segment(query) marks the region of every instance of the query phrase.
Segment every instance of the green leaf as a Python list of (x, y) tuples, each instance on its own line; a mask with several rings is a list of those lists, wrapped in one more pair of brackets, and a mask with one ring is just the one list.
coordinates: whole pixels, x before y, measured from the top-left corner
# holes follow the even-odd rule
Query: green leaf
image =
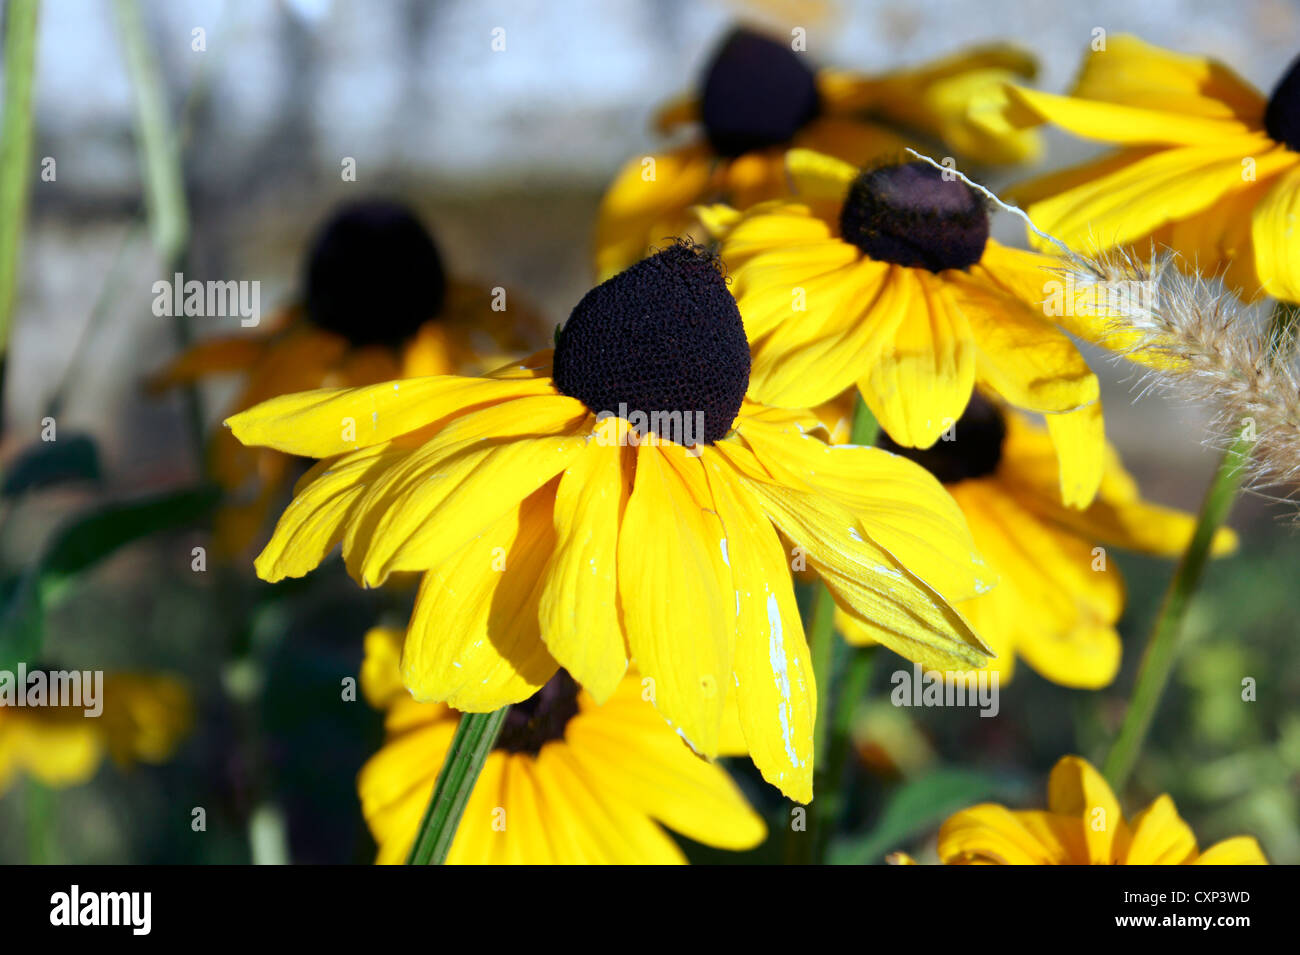
[(54, 441), (35, 443), (19, 454), (5, 475), (0, 488), (0, 496), (15, 498), (29, 491), (74, 481), (99, 481), (102, 475), (97, 447), (91, 436), (77, 434)]
[(39, 560), (27, 568), (0, 612), (0, 667), (34, 658), (40, 651), (44, 635), (44, 618), (48, 609), (73, 579), (123, 546), (155, 533), (191, 525), (210, 513), (221, 495), (216, 488), (202, 487), (103, 506), (78, 516), (57, 532)]
[(939, 826), (947, 817), (960, 810), (980, 802), (1016, 794), (1020, 787), (1014, 780), (985, 771), (953, 767), (937, 769), (901, 785), (887, 803), (876, 826), (866, 834), (839, 840), (831, 848), (829, 861), (833, 864), (879, 864), (889, 852), (901, 849), (921, 835)]

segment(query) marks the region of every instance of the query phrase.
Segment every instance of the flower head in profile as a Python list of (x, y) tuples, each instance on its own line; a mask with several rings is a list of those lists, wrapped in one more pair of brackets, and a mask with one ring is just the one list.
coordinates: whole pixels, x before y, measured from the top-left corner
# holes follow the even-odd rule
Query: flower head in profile
[(0, 794), (7, 790), (15, 779), (24, 773), (55, 789), (80, 785), (92, 779), (106, 756), (123, 769), (138, 762), (161, 763), (170, 758), (182, 738), (189, 732), (193, 718), (192, 703), (188, 689), (179, 680), (164, 674), (122, 672), (105, 674), (95, 716), (84, 705), (48, 705), (20, 707), (0, 704)]
[(656, 130), (666, 134), (691, 126), (698, 134), (686, 146), (630, 160), (618, 174), (602, 201), (595, 238), (597, 273), (604, 278), (635, 262), (652, 246), (693, 226), (688, 207), (703, 201), (727, 201), (742, 207), (788, 193), (782, 153), (791, 146), (819, 150), (857, 165), (901, 149), (905, 134), (914, 134), (977, 161), (995, 163), (1018, 162), (1035, 157), (1040, 149), (1036, 132), (1012, 128), (1004, 119), (1005, 83), (1034, 76), (1035, 64), (1029, 55), (1012, 47), (997, 45), (963, 51), (919, 67), (875, 75), (813, 68), (809, 56), (787, 41), (742, 28), (731, 31), (716, 48), (701, 75), (698, 89), (671, 102), (657, 115)]
[[(663, 826), (705, 845), (734, 850), (752, 849), (766, 838), (766, 827), (722, 767), (699, 760), (681, 742), (645, 698), (642, 681), (630, 671), (601, 706), (561, 668), (530, 698), (513, 706), (468, 801), (447, 860), (449, 864), (676, 864), (686, 859)], [(408, 855), (460, 715), (444, 704), (416, 702), (402, 685), (399, 668), (403, 631), (377, 628), (367, 634), (361, 687), (370, 703), (385, 711), (386, 741), (362, 769), (357, 781), (363, 812), (379, 847), (377, 863), (402, 863)], [(720, 749), (723, 754), (743, 754), (744, 744), (731, 707)]]
[[(229, 410), (240, 411), (272, 396), (323, 386), (365, 384), (401, 377), (455, 373), (474, 374), (531, 351), (546, 339), (541, 321), (532, 311), (510, 302), (496, 311), (489, 290), (448, 278), (435, 241), (412, 210), (394, 201), (372, 199), (343, 204), (318, 230), (305, 257), (301, 301), (280, 311), (265, 330), (206, 339), (184, 352), (150, 381), (156, 390), (226, 374), (240, 375), (244, 381)], [(223, 429), (214, 436), (209, 453), (212, 474), (225, 489), (252, 493), (246, 503), (226, 507), (218, 516), (218, 542), (225, 553), (242, 551), (260, 530), (271, 503), (290, 475), (291, 461), (278, 453), (245, 449)]]
[(1300, 302), (1300, 247), (1292, 231), (1300, 199), (1300, 58), (1293, 62), (1267, 98), (1222, 63), (1156, 48), (1133, 36), (1109, 37), (1105, 50), (1091, 52), (1070, 95), (1061, 96), (1010, 86), (1007, 119), (1023, 129), (1049, 123), (1082, 138), (1118, 145), (1117, 151), (1010, 190), (1040, 228), (1079, 250), (1094, 252), (1115, 246), (1168, 247), (1180, 252), (1182, 263), (1205, 274), (1223, 273), (1228, 286), (1252, 297), (1260, 293)]
[(1127, 820), (1108, 783), (1087, 761), (1072, 755), (1058, 761), (1049, 778), (1047, 810), (1011, 810), (996, 804), (981, 804), (959, 812), (945, 821), (939, 833), (938, 854), (944, 864), (1051, 865), (1221, 865), (1268, 864), (1254, 837), (1232, 837), (1201, 851), (1190, 827), (1181, 819), (1170, 796), (1160, 796), (1132, 820)]
[(856, 385), (874, 416), (897, 445), (927, 449), (962, 416), (977, 383), (1016, 408), (1048, 414), (1053, 438), (1062, 449), (1061, 491), (1065, 502), (1084, 507), (1095, 495), (1103, 463), (1098, 382), (1073, 343), (1044, 307), (1055, 261), (1048, 257), (1007, 248), (989, 238), (989, 217), (981, 197), (963, 180), (919, 160), (860, 169), (829, 156), (795, 149), (787, 158), (801, 198), (768, 202), (743, 210), (713, 205), (698, 212), (720, 242), (753, 351), (752, 391), (754, 399), (782, 407), (817, 407)]
[[(923, 450), (902, 448), (883, 435), (880, 446), (919, 462), (940, 480), (962, 508), (978, 548), (999, 580), (996, 588), (961, 604), (962, 612), (997, 655), (988, 666), (1008, 680), (1018, 656), (1043, 677), (1065, 686), (1093, 689), (1108, 685), (1116, 676), (1121, 658), (1121, 640), (1116, 627), (1125, 602), (1123, 578), (1107, 550), (1112, 547), (1168, 557), (1179, 556), (1188, 546), (1195, 523), (1193, 516), (1145, 501), (1113, 448), (1107, 446), (1100, 489), (1094, 501), (1084, 510), (1064, 506), (1059, 498), (1057, 454), (1046, 432), (1023, 415), (1003, 408), (976, 392), (950, 436)], [(849, 642), (866, 642), (851, 618), (841, 614), (836, 624)], [(1231, 552), (1236, 542), (1231, 530), (1219, 530), (1213, 549), (1216, 554)]]
[(322, 459), (303, 479), (256, 566), (266, 581), (304, 575), (340, 544), (351, 576), (369, 588), (404, 570), (423, 574), (402, 658), (403, 680), (418, 699), (481, 713), (530, 698), (563, 668), (600, 703), (611, 699), (633, 659), (660, 712), (692, 747), (709, 758), (718, 753), (725, 698), (734, 690), (748, 750), (766, 778), (796, 800), (810, 799), (816, 690), (791, 578), (794, 570), (811, 569), (876, 639), (912, 659), (938, 666), (981, 666), (986, 647), (950, 604), (985, 589), (984, 569), (955, 503), (920, 466), (874, 448), (828, 446), (811, 415), (766, 408), (745, 398), (751, 364), (740, 315), (714, 260), (698, 248), (676, 243), (591, 290), (574, 308), (553, 351), (483, 378), (431, 377), (351, 389), (327, 389), (273, 399), (228, 420), (239, 441)]

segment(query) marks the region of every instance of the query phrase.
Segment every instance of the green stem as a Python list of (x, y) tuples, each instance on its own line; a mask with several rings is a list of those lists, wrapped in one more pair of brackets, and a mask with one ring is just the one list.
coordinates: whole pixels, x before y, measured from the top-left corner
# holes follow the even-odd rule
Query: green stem
[(2, 127), (0, 134), (0, 356), (6, 350), (17, 293), (22, 236), (30, 194), (32, 168), (33, 122), (32, 96), (37, 36), (39, 0), (9, 0), (5, 25), (4, 58), (4, 97)]
[(873, 669), (876, 652), (875, 647), (858, 647), (849, 649), (849, 658), (834, 698), (835, 704), (829, 720), (830, 728), (826, 754), (818, 769), (815, 788), (819, 796), (814, 837), (815, 858), (824, 862), (829, 843), (841, 816), (845, 802), (845, 772), (852, 743), (852, 731), (857, 712), (866, 695)]
[(34, 865), (45, 865), (54, 863), (55, 849), (55, 791), (35, 778), (27, 778), (25, 788), (25, 814), (28, 863)]
[(408, 864), (417, 865), (442, 864), (445, 860), (470, 795), (499, 733), (509, 709), (507, 705), (491, 713), (468, 713), (462, 714), (408, 859)]
[(1178, 565), (1145, 648), (1136, 683), (1122, 726), (1105, 760), (1103, 772), (1115, 792), (1121, 791), (1135, 765), (1176, 659), (1179, 640), (1189, 604), (1197, 589), (1207, 563), (1215, 533), (1224, 523), (1239, 490), (1251, 442), (1242, 434), (1225, 454), (1203, 502), (1192, 538)]

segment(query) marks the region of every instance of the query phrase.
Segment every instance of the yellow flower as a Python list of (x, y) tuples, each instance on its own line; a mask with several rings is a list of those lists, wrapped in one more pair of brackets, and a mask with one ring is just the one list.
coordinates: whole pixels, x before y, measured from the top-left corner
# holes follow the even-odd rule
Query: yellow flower
[(1015, 811), (996, 804), (981, 804), (957, 813), (945, 822), (939, 834), (938, 853), (944, 864), (1085, 865), (1093, 864), (1152, 865), (1212, 864), (1217, 865), (1268, 864), (1255, 838), (1240, 835), (1220, 842), (1201, 853), (1195, 836), (1179, 815), (1169, 795), (1160, 796), (1131, 822), (1127, 822), (1109, 785), (1089, 763), (1079, 757), (1066, 756), (1055, 765), (1048, 784), (1048, 810)]
[(92, 778), (106, 754), (123, 769), (137, 762), (162, 763), (169, 758), (192, 724), (192, 704), (185, 685), (170, 676), (126, 672), (105, 675), (102, 687), (102, 712), (97, 716), (88, 715), (84, 706), (0, 706), (0, 794), (7, 790), (20, 773), (26, 773), (48, 786), (62, 788), (83, 784)]
[[(402, 377), (456, 373), (475, 374), (532, 351), (546, 340), (544, 326), (538, 315), (508, 299), (498, 311), (488, 289), (446, 278), (435, 242), (410, 209), (389, 201), (369, 200), (341, 206), (319, 230), (306, 259), (304, 303), (284, 308), (257, 332), (210, 338), (188, 349), (149, 382), (156, 391), (222, 374), (242, 374), (244, 381), (228, 411), (241, 411), (273, 396), (324, 386), (362, 385)], [(246, 502), (225, 507), (217, 518), (218, 547), (225, 554), (241, 552), (252, 542), (292, 470), (292, 461), (278, 453), (242, 448), (223, 428), (213, 438), (208, 455), (213, 476), (227, 491), (251, 490)]]
[[(879, 423), (900, 446), (928, 448), (962, 415), (977, 382), (1016, 407), (1049, 415), (1062, 453), (1061, 496), (1072, 506), (1087, 506), (1099, 483), (1103, 453), (1097, 380), (1070, 339), (1046, 314), (1043, 305), (1054, 259), (1007, 248), (988, 238), (988, 217), (980, 197), (966, 184), (921, 161), (862, 170), (822, 154), (795, 149), (787, 158), (802, 201), (778, 200), (740, 211), (721, 205), (698, 210), (703, 222), (719, 240), (753, 351), (752, 393), (756, 400), (783, 407), (816, 407), (856, 385)], [(1069, 330), (1088, 330), (1067, 316)]]
[(1228, 285), (1252, 297), (1261, 292), (1292, 301), (1300, 301), (1300, 256), (1292, 232), (1300, 198), (1300, 59), (1292, 64), (1268, 100), (1229, 68), (1211, 59), (1183, 55), (1151, 46), (1132, 36), (1110, 37), (1105, 50), (1091, 53), (1070, 96), (1062, 96), (1011, 87), (1007, 118), (1021, 128), (1049, 122), (1081, 138), (1116, 144), (1121, 148), (1098, 159), (1042, 178), (1011, 191), (1041, 229), (1082, 250), (1134, 245), (1143, 254), (1153, 243), (1180, 251), (1186, 264), (1209, 274), (1224, 270)]
[(985, 647), (949, 604), (981, 589), (983, 569), (955, 503), (922, 467), (873, 448), (832, 447), (810, 433), (819, 427), (810, 415), (764, 408), (744, 399), (750, 360), (739, 312), (714, 261), (698, 249), (676, 244), (591, 290), (574, 309), (553, 352), (484, 378), (436, 377), (279, 397), (228, 420), (240, 441), (322, 459), (303, 479), (256, 567), (268, 582), (309, 573), (340, 541), (349, 573), (364, 586), (379, 586), (393, 572), (424, 572), (402, 662), (404, 681), (417, 698), (477, 713), (530, 698), (563, 666), (600, 703), (614, 695), (631, 659), (653, 684), (656, 706), (686, 740), (707, 758), (718, 754), (724, 699), (734, 685), (748, 749), (766, 778), (796, 800), (810, 799), (815, 688), (790, 572), (808, 566), (881, 643), (930, 666), (981, 666)]
[[(687, 861), (662, 825), (705, 845), (734, 850), (752, 849), (766, 838), (766, 827), (724, 770), (693, 756), (644, 698), (642, 680), (630, 672), (601, 706), (561, 669), (533, 696), (512, 708), (469, 798), (447, 860), (450, 864), (675, 864)], [(378, 863), (401, 863), (407, 857), (460, 715), (443, 704), (416, 702), (400, 684), (399, 668), (403, 631), (378, 628), (367, 634), (362, 683), (368, 701), (386, 711), (387, 739), (362, 769), (357, 781), (364, 814), (379, 847)], [(745, 747), (731, 706), (722, 752), (742, 754)]]
[(1036, 132), (1013, 129), (1005, 120), (1005, 83), (1035, 74), (1033, 58), (1015, 48), (997, 45), (967, 50), (917, 68), (872, 76), (836, 70), (813, 71), (789, 43), (739, 28), (726, 36), (703, 72), (698, 93), (680, 97), (658, 112), (656, 128), (666, 135), (688, 125), (698, 126), (701, 134), (686, 146), (630, 160), (618, 173), (601, 203), (595, 239), (597, 273), (604, 279), (640, 259), (648, 249), (692, 228), (688, 207), (703, 201), (728, 201), (740, 207), (788, 194), (782, 153), (791, 146), (814, 149), (857, 164), (900, 151), (905, 141), (890, 127), (909, 130), (975, 160), (994, 163), (1017, 162), (1036, 157), (1040, 148)]
[[(1044, 678), (1068, 687), (1098, 688), (1111, 683), (1120, 665), (1121, 645), (1116, 626), (1125, 602), (1122, 576), (1104, 548), (1114, 546), (1162, 556), (1177, 556), (1187, 547), (1195, 524), (1190, 515), (1144, 501), (1113, 448), (1107, 446), (1100, 490), (1092, 505), (1080, 511), (1059, 503), (1056, 454), (1047, 432), (1021, 415), (1004, 411), (977, 393), (954, 429), (955, 441), (940, 441), (926, 451), (903, 449), (885, 439), (883, 446), (916, 460), (938, 477), (962, 508), (978, 548), (999, 580), (990, 592), (961, 603), (962, 613), (998, 656), (988, 666), (1006, 680), (1011, 676), (1017, 655)], [(839, 613), (836, 624), (849, 642), (864, 643), (869, 640), (849, 617)], [(1224, 528), (1217, 535), (1212, 552), (1223, 555), (1235, 548), (1235, 536)]]

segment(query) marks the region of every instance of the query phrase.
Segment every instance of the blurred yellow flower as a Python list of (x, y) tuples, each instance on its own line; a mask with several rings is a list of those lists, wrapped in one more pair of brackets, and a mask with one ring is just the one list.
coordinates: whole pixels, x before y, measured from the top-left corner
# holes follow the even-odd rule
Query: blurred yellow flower
[(1007, 119), (1020, 129), (1050, 123), (1082, 138), (1119, 145), (1118, 151), (1012, 189), (1009, 194), (1025, 208), (1038, 227), (1084, 252), (1131, 245), (1144, 255), (1153, 244), (1181, 252), (1184, 265), (1208, 274), (1224, 271), (1227, 284), (1250, 298), (1261, 293), (1300, 302), (1300, 248), (1293, 227), (1300, 204), (1300, 59), (1293, 62), (1268, 99), (1228, 68), (1212, 59), (1181, 55), (1123, 35), (1109, 38), (1104, 49), (1090, 53), (1070, 96), (1056, 95), (1010, 86)]
[(1268, 864), (1255, 838), (1242, 835), (1224, 840), (1201, 852), (1194, 834), (1178, 814), (1171, 797), (1162, 795), (1130, 822), (1125, 819), (1120, 806), (1106, 781), (1088, 762), (1074, 755), (1060, 759), (1050, 775), (1047, 810), (1016, 811), (994, 804), (981, 804), (957, 813), (946, 821), (939, 832), (938, 854), (944, 864), (1057, 865), (1172, 865), (1205, 864), (1219, 865)]
[[(1121, 641), (1116, 628), (1124, 603), (1124, 580), (1105, 548), (1116, 547), (1175, 558), (1187, 547), (1196, 521), (1191, 515), (1147, 502), (1109, 444), (1097, 499), (1083, 511), (1061, 505), (1057, 488), (1057, 456), (1047, 432), (1020, 414), (1006, 411), (977, 393), (956, 426), (951, 441), (941, 440), (924, 452), (902, 448), (884, 438), (881, 446), (919, 462), (941, 480), (963, 510), (977, 546), (999, 581), (991, 591), (962, 602), (958, 608), (997, 655), (988, 665), (1005, 681), (1012, 675), (1017, 655), (1046, 679), (1065, 686), (1094, 689), (1110, 684), (1121, 662)], [(839, 613), (836, 624), (849, 642), (864, 644), (870, 640), (849, 616)], [(1217, 534), (1212, 551), (1220, 556), (1235, 549), (1235, 535), (1225, 528)]]
[(722, 205), (697, 210), (720, 247), (753, 351), (752, 389), (755, 400), (782, 407), (817, 407), (856, 385), (872, 413), (894, 441), (905, 447), (929, 448), (962, 414), (977, 382), (1016, 407), (1048, 414), (1062, 455), (1061, 492), (1066, 503), (1081, 507), (1091, 502), (1100, 480), (1103, 454), (1098, 381), (1062, 328), (1085, 331), (1071, 316), (1049, 317), (1044, 305), (1055, 261), (1046, 256), (1009, 249), (988, 238), (988, 217), (981, 197), (962, 181), (920, 161), (863, 170), (828, 156), (796, 149), (787, 157), (800, 199), (772, 201), (741, 211)]
[(137, 762), (162, 763), (169, 759), (181, 739), (189, 732), (193, 717), (191, 699), (185, 685), (170, 676), (127, 672), (104, 675), (102, 690), (102, 713), (91, 717), (82, 706), (0, 706), (0, 794), (23, 772), (51, 787), (61, 788), (83, 784), (92, 778), (106, 754), (123, 769)]
[[(514, 705), (472, 791), (446, 861), (450, 864), (676, 864), (687, 861), (663, 826), (708, 846), (737, 850), (753, 848), (766, 838), (766, 827), (724, 770), (695, 756), (646, 701), (646, 682), (630, 671), (601, 706), (562, 669), (529, 699)], [(401, 685), (399, 662), (403, 631), (377, 628), (366, 634), (362, 687), (369, 702), (386, 711), (387, 741), (359, 772), (358, 785), (363, 812), (379, 847), (378, 864), (402, 863), (408, 855), (460, 715), (443, 704), (416, 702)], [(721, 753), (742, 754), (745, 747), (733, 707), (729, 707)]]
[(603, 279), (640, 259), (648, 249), (689, 232), (694, 224), (687, 209), (700, 201), (726, 201), (741, 208), (789, 193), (782, 155), (791, 146), (814, 149), (859, 165), (881, 156), (901, 153), (904, 130), (936, 141), (963, 156), (989, 163), (1018, 162), (1036, 157), (1040, 147), (1036, 133), (1012, 128), (1006, 121), (1004, 83), (1034, 76), (1035, 65), (1030, 55), (1009, 46), (995, 45), (963, 51), (917, 68), (876, 75), (810, 68), (791, 44), (744, 28), (733, 30), (716, 49), (703, 73), (698, 93), (680, 97), (659, 111), (655, 128), (665, 135), (687, 125), (699, 126), (700, 136), (685, 146), (629, 160), (613, 180), (600, 206), (595, 239), (597, 273)]
[[(725, 694), (734, 686), (749, 752), (767, 780), (797, 801), (810, 800), (816, 691), (791, 570), (814, 570), (876, 639), (907, 657), (938, 667), (981, 666), (985, 646), (949, 603), (978, 593), (984, 568), (954, 501), (922, 467), (874, 448), (831, 447), (810, 433), (819, 423), (808, 414), (767, 409), (745, 399), (750, 357), (740, 316), (715, 262), (700, 250), (676, 244), (595, 288), (574, 308), (554, 351), (483, 378), (436, 377), (279, 397), (231, 418), (228, 423), (241, 442), (323, 459), (306, 475), (256, 565), (259, 575), (272, 582), (310, 572), (340, 543), (348, 570), (364, 587), (380, 586), (393, 572), (424, 572), (403, 661), (403, 678), (417, 698), (480, 713), (530, 698), (563, 667), (600, 702), (610, 699), (633, 657), (640, 672), (656, 682), (655, 705), (687, 741), (706, 758), (717, 755)], [(342, 420), (358, 422), (354, 433), (339, 428)]]
[[(545, 345), (548, 333), (539, 315), (503, 293), (447, 278), (435, 242), (412, 211), (399, 204), (382, 200), (364, 200), (339, 207), (319, 230), (306, 258), (303, 303), (283, 308), (262, 330), (207, 339), (187, 350), (149, 381), (155, 391), (225, 374), (241, 374), (244, 383), (229, 407), (231, 414), (275, 396), (318, 387), (363, 385), (398, 378), (454, 373), (477, 374)], [(246, 500), (224, 507), (217, 519), (217, 547), (227, 556), (245, 550), (263, 526), (270, 509), (292, 472), (291, 460), (273, 451), (245, 449), (222, 428), (212, 438), (209, 454), (212, 475), (227, 491), (245, 492)]]

